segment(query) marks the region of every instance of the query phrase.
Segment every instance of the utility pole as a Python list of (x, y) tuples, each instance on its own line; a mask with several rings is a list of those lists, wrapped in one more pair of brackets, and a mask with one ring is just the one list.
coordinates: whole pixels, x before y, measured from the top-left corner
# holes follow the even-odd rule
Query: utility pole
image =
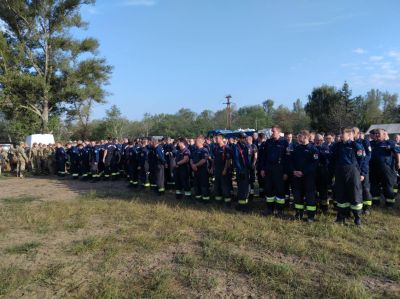
[(226, 98), (226, 102), (224, 103), (222, 103), (226, 105), (226, 115), (227, 127), (226, 129), (230, 130), (231, 128), (231, 104), (232, 104), (230, 100), (231, 100), (232, 96), (230, 95), (228, 95), (224, 98)]

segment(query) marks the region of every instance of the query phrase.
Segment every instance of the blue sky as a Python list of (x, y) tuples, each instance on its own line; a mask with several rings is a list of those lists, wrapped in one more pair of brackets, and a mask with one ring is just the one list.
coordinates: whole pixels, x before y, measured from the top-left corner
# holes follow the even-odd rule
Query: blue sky
[(89, 29), (78, 36), (92, 36), (98, 38), (101, 44), (100, 53), (115, 68), (107, 90), (112, 94), (107, 99), (108, 104), (95, 107), (93, 115), (96, 119), (103, 117), (107, 108), (114, 104), (120, 107), (124, 115), (130, 119), (141, 119), (144, 113), (173, 113), (183, 106), (199, 112), (205, 109), (217, 110), (223, 108), (224, 96), (230, 93), (236, 106), (259, 104), (269, 98), (274, 100), (276, 106), (280, 104), (291, 106), (293, 101), (299, 98), (305, 103), (313, 87), (323, 84), (341, 86), (346, 79), (355, 95), (364, 94), (372, 87), (396, 93), (400, 91), (400, 17), (400, 1), (396, 0), (278, 0), (97, 0), (96, 6), (87, 6), (82, 9), (83, 17), (90, 23)]

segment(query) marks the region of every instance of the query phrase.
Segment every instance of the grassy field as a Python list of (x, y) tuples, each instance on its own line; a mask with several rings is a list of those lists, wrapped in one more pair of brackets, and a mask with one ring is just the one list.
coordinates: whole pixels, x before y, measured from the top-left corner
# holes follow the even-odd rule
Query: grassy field
[(257, 213), (244, 215), (222, 207), (192, 202), (176, 201), (171, 194), (162, 199), (147, 193), (136, 193), (127, 189), (106, 192), (86, 191), (72, 199), (57, 200), (57, 190), (52, 190), (56, 199), (48, 201), (34, 195), (0, 198), (0, 297), (9, 298), (71, 298), (244, 298), (400, 298), (400, 211), (398, 207), (393, 211), (378, 210), (366, 218), (361, 229), (353, 225), (341, 226), (333, 224), (334, 215), (320, 216), (318, 222), (311, 224), (294, 221), (262, 217)]

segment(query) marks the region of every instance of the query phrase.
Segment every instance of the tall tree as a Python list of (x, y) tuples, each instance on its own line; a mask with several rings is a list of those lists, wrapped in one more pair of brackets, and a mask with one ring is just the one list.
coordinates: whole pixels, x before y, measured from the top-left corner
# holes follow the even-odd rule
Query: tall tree
[(105, 130), (107, 137), (115, 138), (119, 138), (126, 137), (128, 133), (126, 130), (129, 122), (126, 118), (123, 117), (121, 112), (119, 108), (115, 105), (112, 105), (110, 109), (106, 110), (106, 116), (104, 120)]
[(309, 129), (310, 127), (310, 119), (307, 114), (304, 108), (303, 104), (300, 99), (298, 99), (293, 103), (292, 118), (292, 126), (291, 131), (295, 133), (298, 132), (303, 129)]
[(330, 127), (329, 119), (331, 110), (335, 107), (336, 103), (340, 101), (340, 98), (335, 87), (331, 86), (324, 85), (313, 89), (312, 93), (308, 97), (308, 101), (305, 107), (307, 113), (311, 120), (311, 128), (321, 131), (328, 131), (334, 129)]
[(311, 120), (311, 124), (312, 128), (325, 132), (333, 130), (339, 130), (341, 127), (357, 125), (357, 99), (351, 97), (352, 93), (346, 81), (340, 90), (338, 90), (334, 87), (325, 85), (315, 88), (308, 97), (308, 102), (305, 107), (307, 113)]
[(362, 99), (359, 106), (359, 115), (358, 117), (359, 121), (359, 125), (362, 130), (368, 129), (371, 124), (379, 124), (382, 120), (382, 112), (380, 108), (382, 101), (382, 93), (377, 89), (371, 89)]
[[(9, 118), (17, 110), (22, 108), (34, 114), (40, 120), (43, 133), (49, 131), (49, 121), (50, 117), (61, 113), (76, 102), (90, 100), (98, 102), (102, 101), (105, 94), (102, 89), (111, 71), (103, 59), (96, 59), (97, 41), (91, 38), (80, 40), (72, 38), (69, 30), (73, 28), (83, 29), (87, 25), (82, 19), (80, 13), (81, 6), (87, 4), (94, 4), (96, 0), (1, 0), (0, 5), (0, 19), (5, 23), (6, 31), (1, 33), (0, 46), (0, 57), (3, 63), (0, 72), (0, 96), (1, 108)], [(90, 54), (91, 58), (83, 58), (81, 54)]]
[(252, 106), (248, 106), (242, 107), (238, 109), (237, 114), (236, 126), (244, 129), (247, 128), (255, 128), (259, 129), (261, 128), (265, 128), (271, 125), (268, 115), (264, 110), (263, 106), (259, 105), (254, 105)]
[(384, 122), (387, 123), (394, 123), (400, 120), (399, 111), (399, 107), (397, 103), (398, 101), (398, 94), (390, 94), (389, 92), (386, 92), (382, 93), (382, 102), (383, 106), (382, 117)]

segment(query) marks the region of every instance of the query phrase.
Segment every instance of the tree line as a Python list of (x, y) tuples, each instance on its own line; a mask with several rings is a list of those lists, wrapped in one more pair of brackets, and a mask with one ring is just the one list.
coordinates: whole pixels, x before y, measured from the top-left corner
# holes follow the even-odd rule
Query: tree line
[[(349, 85), (345, 82), (340, 90), (332, 86), (325, 85), (314, 88), (310, 94), (305, 105), (298, 99), (289, 107), (282, 105), (276, 106), (273, 100), (269, 99), (257, 105), (252, 105), (241, 107), (232, 106), (232, 128), (249, 128), (258, 129), (269, 128), (274, 124), (280, 124), (283, 131), (296, 132), (302, 129), (311, 129), (320, 132), (332, 132), (337, 133), (341, 127), (350, 126), (357, 126), (364, 131), (372, 124), (400, 122), (400, 106), (398, 102), (398, 95), (372, 88), (366, 95), (353, 97)], [(114, 105), (106, 111), (106, 115), (103, 119), (99, 119), (86, 123), (81, 120), (74, 121), (70, 120), (63, 121), (63, 131), (57, 131), (58, 137), (64, 140), (89, 139), (99, 140), (109, 137), (130, 137), (153, 136), (194, 137), (200, 134), (206, 134), (209, 130), (226, 128), (226, 109), (215, 111), (207, 110), (197, 113), (187, 108), (183, 108), (173, 114), (145, 114), (141, 120), (132, 121), (123, 116), (119, 108)]]

